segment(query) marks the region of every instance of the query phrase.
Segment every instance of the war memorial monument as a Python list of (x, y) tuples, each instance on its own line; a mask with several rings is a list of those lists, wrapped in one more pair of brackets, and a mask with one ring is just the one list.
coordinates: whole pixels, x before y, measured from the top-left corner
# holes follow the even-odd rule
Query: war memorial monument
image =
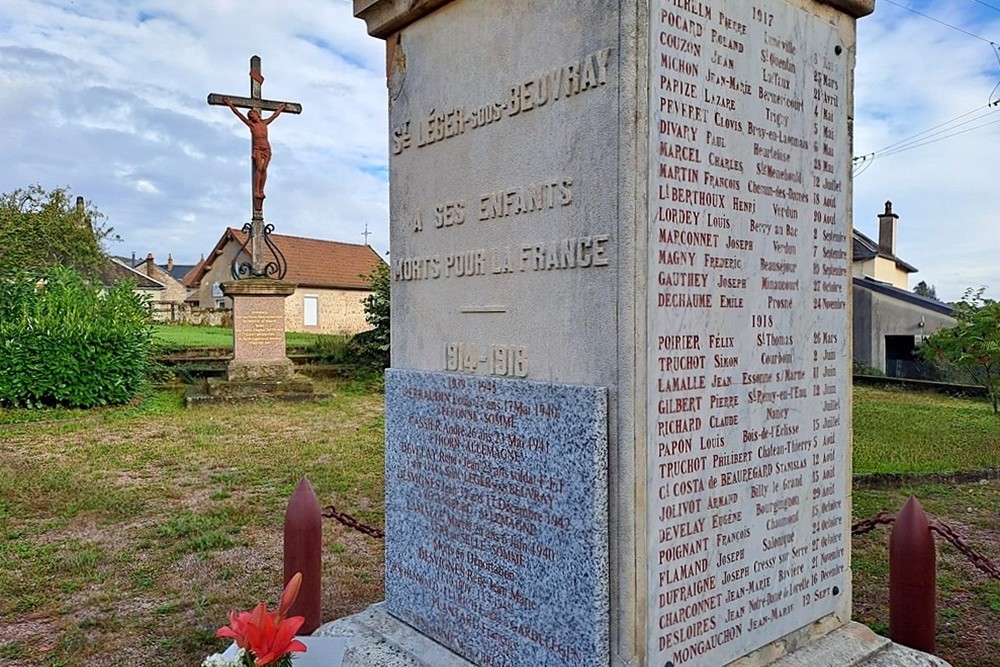
[(850, 325), (851, 154), (855, 20), (873, 11), (875, 0), (554, 0), (539, 2), (354, 0), (355, 13), (386, 46), (389, 117), (393, 362), (386, 379), (386, 601), (321, 630), (354, 637), (347, 665), (678, 667), (944, 664), (900, 648), (851, 621), (850, 553), (851, 457)]

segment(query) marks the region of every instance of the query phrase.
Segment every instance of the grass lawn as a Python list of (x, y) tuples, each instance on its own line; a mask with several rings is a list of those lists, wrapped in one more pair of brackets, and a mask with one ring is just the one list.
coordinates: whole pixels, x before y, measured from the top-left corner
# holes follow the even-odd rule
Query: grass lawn
[(854, 473), (889, 472), (924, 472), (1000, 468), (1000, 416), (994, 415), (987, 399), (957, 399), (937, 394), (855, 386), (854, 391)]
[[(174, 351), (194, 348), (231, 349), (233, 345), (233, 329), (226, 327), (189, 326), (168, 325), (154, 325), (154, 344), (157, 349), (164, 351)], [(286, 337), (286, 346), (291, 347), (312, 347), (318, 339), (327, 337), (314, 334), (287, 332)]]
[[(135, 406), (89, 411), (0, 410), (0, 665), (56, 667), (141, 664), (196, 665), (208, 653), (226, 645), (213, 637), (233, 608), (247, 609), (261, 599), (274, 606), (281, 589), (283, 513), (288, 497), (303, 473), (312, 480), (322, 505), (334, 504), (368, 524), (383, 525), (383, 395), (359, 384), (327, 382), (319, 388), (332, 396), (315, 404), (182, 409), (180, 391), (160, 391)], [(855, 455), (857, 471), (956, 470), (998, 465), (999, 422), (986, 403), (858, 387), (855, 394)], [(956, 667), (996, 666), (1000, 633), (1000, 585), (975, 572), (949, 546), (941, 546), (939, 560), (941, 569), (940, 646)], [(324, 584), (321, 613), (327, 621), (359, 610), (383, 596), (383, 543), (324, 519)], [(954, 486), (926, 485), (916, 488), (929, 511), (956, 527), (994, 561), (1000, 561), (1000, 482)], [(886, 529), (855, 539), (856, 617), (876, 627), (887, 622)], [(858, 491), (855, 495), (855, 517), (897, 510), (908, 490)]]
[[(364, 522), (382, 525), (383, 499), (382, 394), (347, 384), (326, 384), (319, 387), (333, 396), (318, 403), (183, 410), (180, 390), (158, 393), (139, 406), (101, 410), (53, 412), (54, 421), (37, 421), (38, 413), (0, 409), (0, 616), (0, 665), (198, 665), (205, 654), (226, 646), (213, 636), (233, 608), (248, 609), (261, 599), (275, 605), (282, 588), (282, 528), (285, 505), (301, 474), (311, 479), (321, 503), (347, 508)], [(383, 596), (383, 543), (325, 519), (323, 617), (330, 620), (359, 610)]]
[[(979, 571), (948, 542), (936, 535), (937, 553), (937, 620), (936, 653), (956, 667), (997, 667), (1000, 663), (1000, 582)], [(910, 495), (916, 496), (933, 521), (940, 520), (952, 527), (975, 549), (995, 564), (1000, 564), (1000, 479), (962, 484), (918, 484), (898, 489), (854, 490), (854, 520), (887, 511), (895, 514)], [(888, 546), (891, 526), (884, 526), (853, 539), (852, 567), (854, 577), (853, 614), (855, 619), (888, 636), (889, 580)]]
[[(854, 473), (893, 472), (907, 473), (964, 471), (1000, 467), (1000, 420), (986, 399), (958, 399), (936, 394), (864, 387), (854, 387)], [(937, 653), (957, 667), (995, 667), (1000, 664), (1000, 584), (974, 568), (953, 546), (938, 537), (938, 613)], [(917, 497), (933, 520), (938, 518), (957, 530), (967, 541), (993, 562), (1000, 564), (1000, 480), (981, 481), (964, 484), (918, 483), (899, 489), (854, 489), (854, 520), (884, 512), (897, 513), (910, 494)], [(888, 544), (891, 527), (886, 526), (853, 539), (854, 618), (888, 636)]]

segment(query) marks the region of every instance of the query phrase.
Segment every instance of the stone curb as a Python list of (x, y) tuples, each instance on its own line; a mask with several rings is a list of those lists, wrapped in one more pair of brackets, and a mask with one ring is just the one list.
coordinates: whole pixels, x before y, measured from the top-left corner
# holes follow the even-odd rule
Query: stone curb
[(877, 489), (900, 488), (906, 486), (918, 484), (961, 484), (977, 482), (987, 480), (1000, 479), (1000, 469), (990, 468), (984, 468), (975, 470), (963, 471), (912, 473), (876, 473), (856, 474), (852, 476), (852, 484), (854, 488), (869, 489)]

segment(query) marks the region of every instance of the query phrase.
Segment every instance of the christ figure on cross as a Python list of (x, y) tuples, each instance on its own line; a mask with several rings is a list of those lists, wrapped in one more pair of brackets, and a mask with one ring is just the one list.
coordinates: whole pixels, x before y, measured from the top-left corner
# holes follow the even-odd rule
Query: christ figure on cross
[(234, 105), (229, 98), (224, 98), (225, 102), (235, 115), (250, 129), (252, 141), (251, 149), (252, 171), (252, 183), (253, 197), (255, 201), (255, 210), (260, 210), (265, 197), (264, 190), (267, 174), (267, 168), (271, 158), (271, 148), (269, 143), (267, 126), (277, 118), (287, 107), (283, 102), (267, 119), (262, 119), (259, 108), (251, 108), (245, 116)]

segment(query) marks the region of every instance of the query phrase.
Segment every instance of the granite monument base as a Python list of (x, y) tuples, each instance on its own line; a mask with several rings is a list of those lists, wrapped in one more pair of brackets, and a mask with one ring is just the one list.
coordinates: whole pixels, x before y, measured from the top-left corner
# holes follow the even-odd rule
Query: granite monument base
[[(388, 613), (381, 602), (362, 612), (322, 625), (313, 636), (345, 637), (347, 644), (343, 667), (477, 667)], [(730, 667), (883, 667), (948, 667), (948, 663), (934, 656), (898, 645), (874, 633), (862, 624), (852, 622), (835, 629), (819, 639), (794, 652), (781, 655), (781, 642), (770, 645), (768, 655), (759, 652), (730, 663)]]
[[(281, 374), (286, 367), (290, 372), (291, 362), (286, 358), (285, 341), (285, 298), (294, 292), (296, 284), (265, 278), (253, 278), (222, 283), (222, 292), (233, 301), (233, 320), (234, 354), (230, 367), (231, 380), (239, 381), (263, 376), (268, 367), (274, 366), (272, 373)], [(248, 372), (255, 368), (254, 374)]]

